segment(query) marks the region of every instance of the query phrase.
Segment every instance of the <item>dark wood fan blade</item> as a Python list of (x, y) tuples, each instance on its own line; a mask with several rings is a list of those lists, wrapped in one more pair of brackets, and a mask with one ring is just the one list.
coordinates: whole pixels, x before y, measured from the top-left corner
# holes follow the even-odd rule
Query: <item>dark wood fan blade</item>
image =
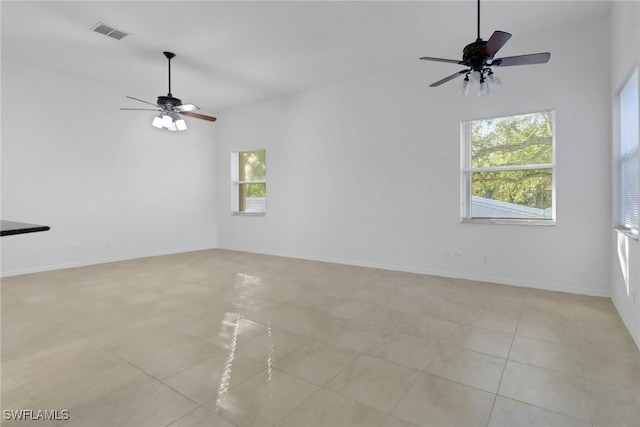
[(496, 54), (512, 36), (511, 34), (503, 31), (495, 31), (485, 45), (482, 51), (482, 54), (492, 59)]
[(164, 111), (162, 110), (157, 108), (155, 109), (150, 109), (132, 108), (119, 108), (122, 110), (132, 110), (149, 111)]
[(421, 57), (420, 60), (424, 60), (440, 62), (452, 63), (459, 64), (463, 64), (463, 62), (458, 60), (447, 59), (430, 57)]
[(184, 112), (197, 110), (200, 108), (192, 104), (183, 104), (175, 107), (173, 107), (177, 110), (181, 112)]
[(149, 102), (136, 98), (129, 96), (125, 96), (128, 98), (141, 102), (151, 105), (156, 106), (157, 108), (157, 104), (156, 104)]
[(540, 53), (523, 55), (508, 57), (501, 58), (493, 60), (491, 66), (498, 66), (502, 67), (507, 66), (526, 65), (545, 63), (549, 61), (550, 57), (549, 51), (544, 53)]
[(469, 69), (464, 69), (441, 80), (434, 83), (429, 86), (432, 87), (436, 87), (440, 85), (456, 78), (457, 77), (470, 71)]
[(184, 112), (180, 112), (180, 114), (187, 115), (185, 116), (196, 118), (213, 122), (217, 120), (215, 117), (204, 115), (202, 114), (186, 111)]

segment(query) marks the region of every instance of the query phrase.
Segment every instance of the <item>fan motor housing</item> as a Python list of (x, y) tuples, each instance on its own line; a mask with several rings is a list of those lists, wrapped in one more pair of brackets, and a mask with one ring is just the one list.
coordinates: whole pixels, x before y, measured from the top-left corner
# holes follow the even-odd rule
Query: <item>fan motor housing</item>
[(483, 52), (487, 42), (480, 39), (475, 42), (468, 45), (463, 49), (463, 62), (467, 65), (471, 67), (475, 70), (480, 69), (484, 66), (485, 60), (488, 59)]
[(157, 104), (160, 106), (163, 106), (167, 108), (173, 108), (182, 105), (182, 103), (180, 99), (172, 97), (173, 96), (159, 96), (157, 100)]

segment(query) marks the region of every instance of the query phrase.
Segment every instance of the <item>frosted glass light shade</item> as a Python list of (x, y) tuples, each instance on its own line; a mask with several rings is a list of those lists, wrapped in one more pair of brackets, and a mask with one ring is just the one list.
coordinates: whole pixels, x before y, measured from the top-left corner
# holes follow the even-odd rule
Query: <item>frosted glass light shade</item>
[(156, 116), (153, 120), (152, 125), (153, 126), (157, 128), (163, 128), (163, 120), (160, 116)]
[(489, 89), (493, 89), (497, 88), (501, 85), (501, 81), (499, 77), (497, 77), (494, 73), (490, 73), (487, 78), (487, 82), (489, 86)]
[(465, 78), (462, 83), (459, 89), (459, 94), (465, 96), (468, 94), (470, 83), (469, 79)]
[(489, 94), (489, 87), (488, 83), (484, 80), (482, 80), (479, 85), (478, 92), (478, 96), (485, 96)]
[(178, 131), (186, 130), (187, 128), (186, 122), (182, 119), (178, 119), (180, 120), (176, 120), (175, 123), (176, 126)]

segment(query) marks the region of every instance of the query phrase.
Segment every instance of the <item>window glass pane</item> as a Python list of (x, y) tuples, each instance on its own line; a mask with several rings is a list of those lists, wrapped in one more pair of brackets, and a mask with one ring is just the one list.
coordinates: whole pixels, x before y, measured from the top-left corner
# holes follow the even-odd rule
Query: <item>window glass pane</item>
[(620, 195), (621, 203), (621, 223), (626, 227), (638, 230), (638, 182), (639, 178), (638, 161), (638, 140), (639, 136), (638, 111), (639, 107), (638, 92), (638, 70), (636, 69), (630, 79), (625, 85), (620, 94), (620, 152), (621, 156), (620, 167), (621, 191)]
[(484, 120), (471, 121), (471, 168), (477, 168), (486, 167), (552, 163), (553, 124), (551, 111), (544, 111), (535, 113)]
[(552, 169), (540, 169), (488, 172), (475, 172), (471, 174), (471, 217), (476, 218), (541, 219), (552, 219)]
[(239, 164), (238, 171), (238, 181), (249, 181), (266, 180), (266, 150), (256, 150), (254, 151), (246, 151), (238, 153), (238, 160)]
[(258, 184), (254, 183), (255, 184), (239, 184), (239, 212), (259, 212), (261, 213), (266, 211), (266, 184), (262, 183)]

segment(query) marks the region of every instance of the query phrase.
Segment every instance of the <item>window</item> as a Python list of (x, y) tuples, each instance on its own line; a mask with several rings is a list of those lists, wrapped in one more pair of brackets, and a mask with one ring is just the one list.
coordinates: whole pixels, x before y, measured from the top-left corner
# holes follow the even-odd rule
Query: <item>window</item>
[(266, 149), (257, 149), (255, 150), (241, 151), (232, 153), (231, 163), (232, 177), (232, 212), (237, 215), (264, 215), (266, 211)]
[(462, 208), (461, 217), (463, 222), (478, 222), (516, 224), (555, 224), (554, 163), (554, 111), (546, 110), (532, 113), (487, 119), (467, 121), (462, 123)]
[(620, 110), (620, 140), (618, 164), (619, 177), (620, 223), (623, 229), (630, 231), (637, 236), (638, 230), (638, 191), (639, 169), (639, 106), (638, 83), (638, 69), (636, 68), (631, 77), (626, 83), (619, 94)]

